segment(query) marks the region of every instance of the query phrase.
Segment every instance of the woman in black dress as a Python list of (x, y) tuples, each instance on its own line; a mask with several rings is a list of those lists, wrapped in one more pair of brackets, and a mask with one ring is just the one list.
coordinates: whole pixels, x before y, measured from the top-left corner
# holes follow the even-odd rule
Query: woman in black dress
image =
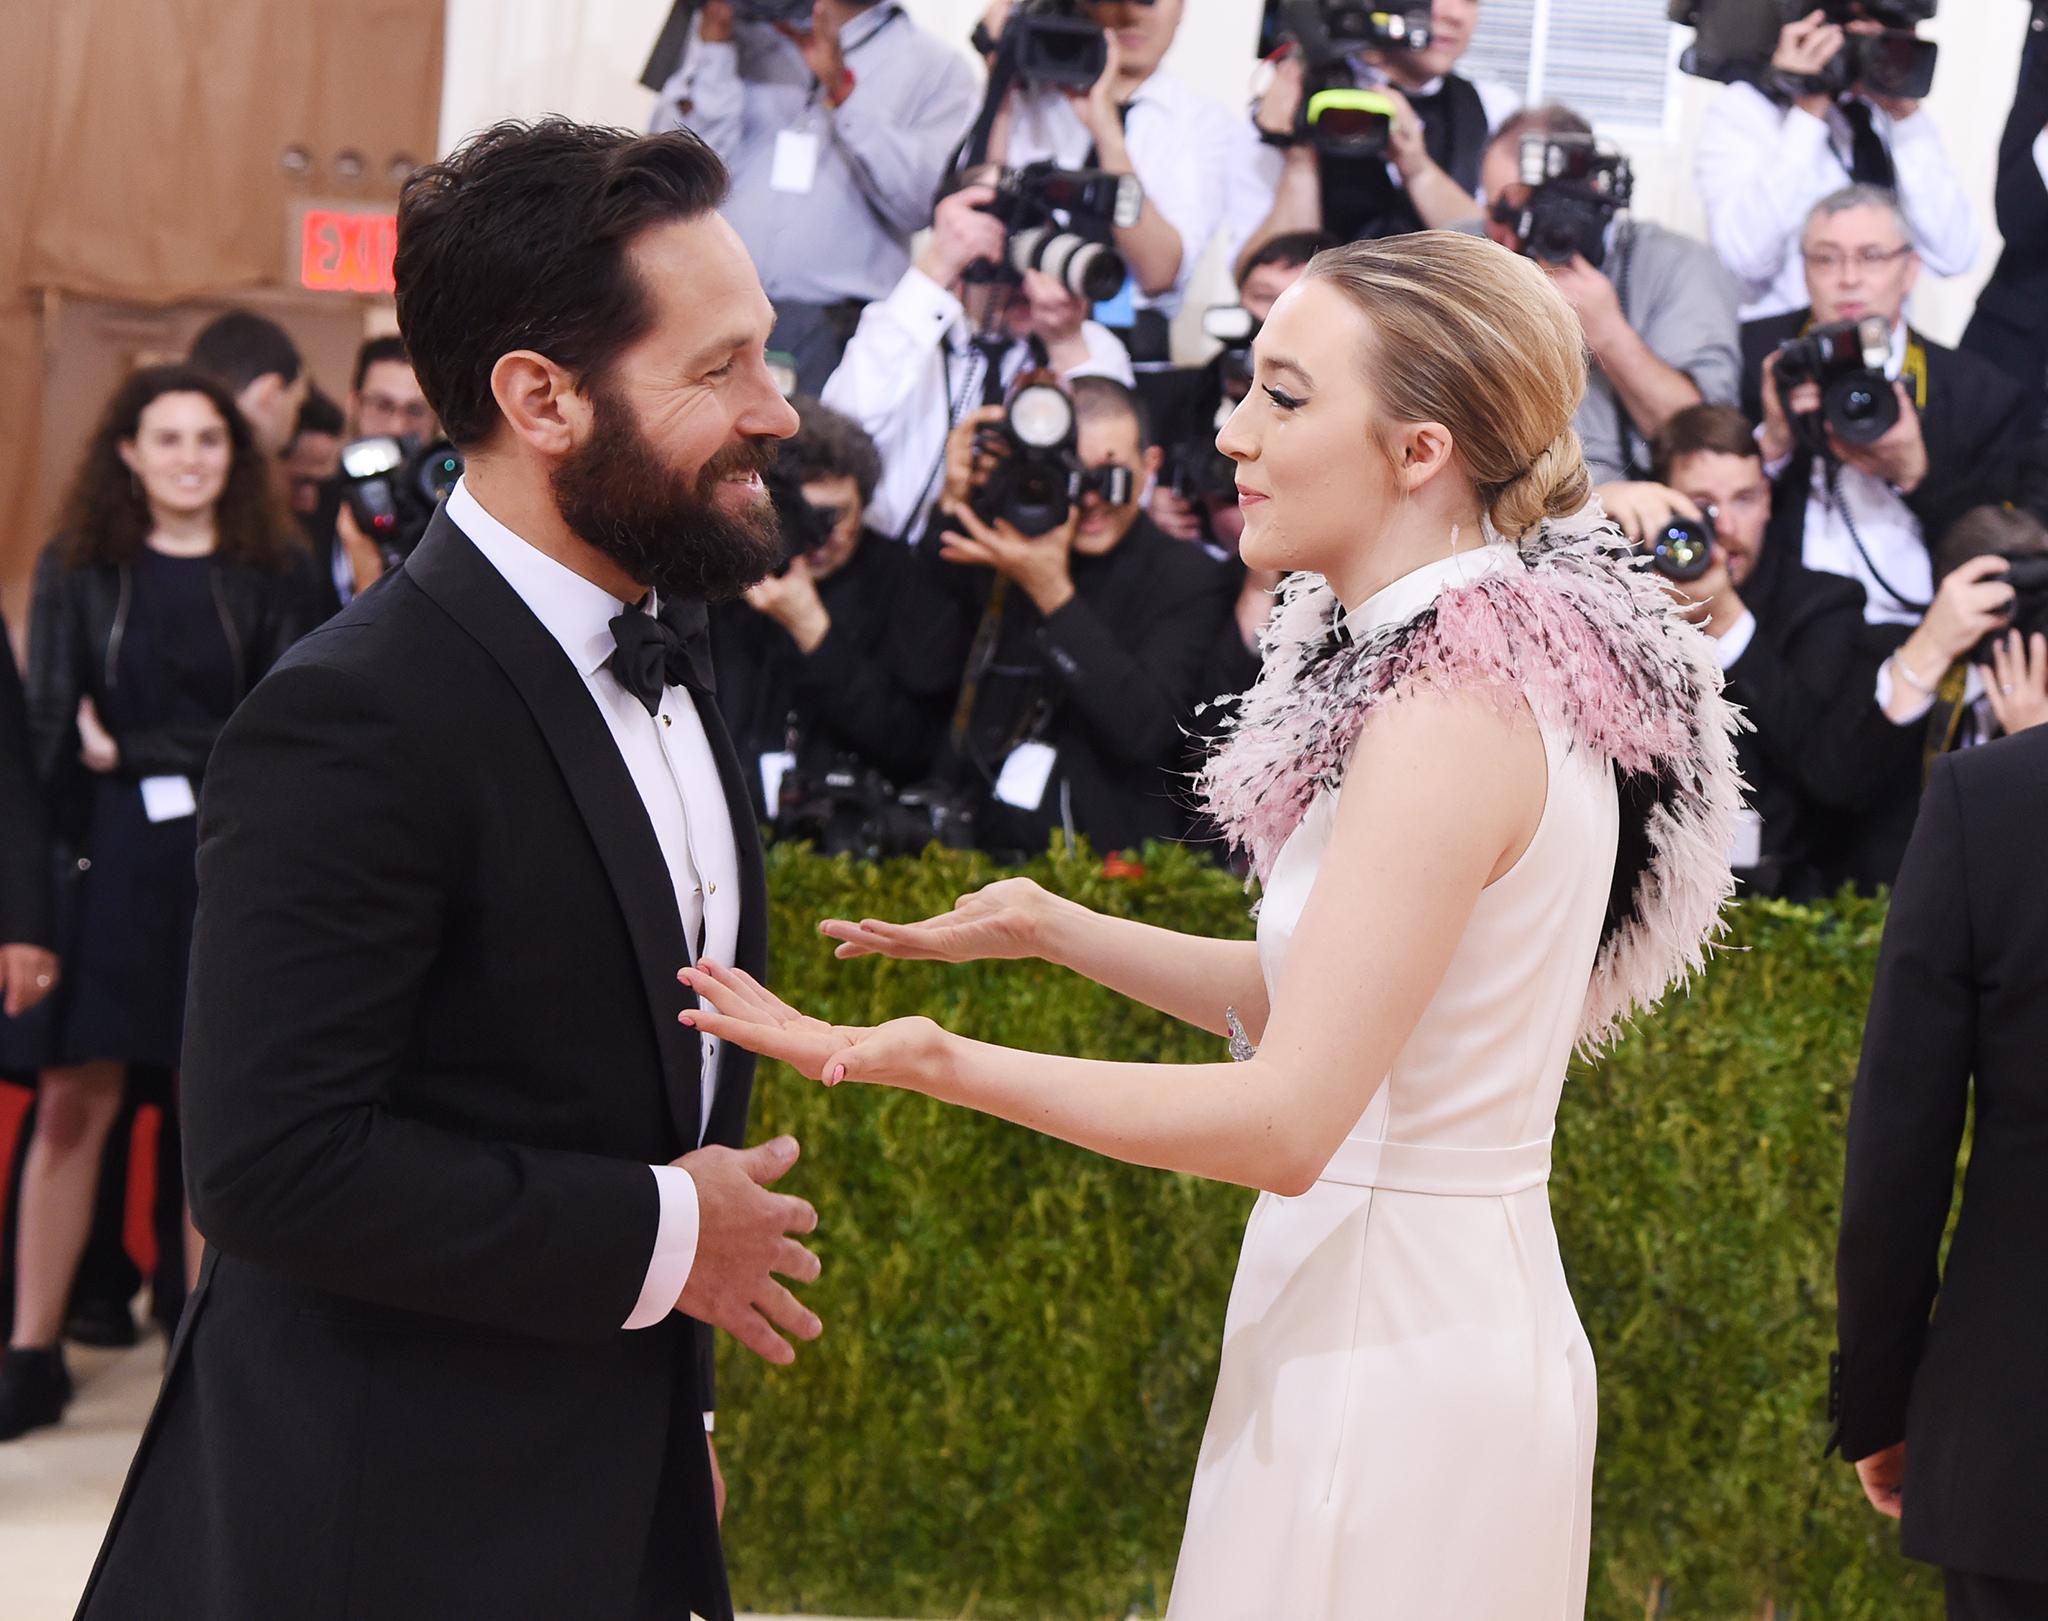
[[(0, 1440), (60, 1417), (70, 1391), (58, 1344), (65, 1304), (90, 1223), (102, 1149), (119, 1110), (128, 1065), (177, 1066), (195, 896), (196, 798), (213, 743), (235, 706), (307, 625), (309, 605), (306, 568), (267, 465), (227, 391), (184, 365), (139, 370), (117, 390), (78, 470), (60, 534), (39, 563), (30, 623), (29, 710), (38, 770), (55, 812), (58, 839), (76, 858), (69, 868), (62, 981), (53, 1007), (34, 1130), (21, 1181), (13, 1340), (0, 1372)], [(198, 1248), (188, 1231), (188, 1265)]]

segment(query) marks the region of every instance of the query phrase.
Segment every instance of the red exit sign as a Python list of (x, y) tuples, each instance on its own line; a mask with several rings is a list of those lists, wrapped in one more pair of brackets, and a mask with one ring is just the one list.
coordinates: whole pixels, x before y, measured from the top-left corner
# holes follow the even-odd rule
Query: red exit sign
[(298, 236), (298, 278), (301, 285), (310, 290), (379, 294), (394, 292), (393, 264), (396, 241), (395, 212), (309, 207), (302, 214)]

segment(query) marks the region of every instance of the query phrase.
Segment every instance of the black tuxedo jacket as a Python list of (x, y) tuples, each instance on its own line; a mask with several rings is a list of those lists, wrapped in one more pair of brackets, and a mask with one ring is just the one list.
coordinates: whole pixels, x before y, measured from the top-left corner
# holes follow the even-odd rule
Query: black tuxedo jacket
[(45, 800), (38, 775), (22, 685), (4, 631), (0, 629), (0, 944), (33, 944), (48, 947), (55, 944)]
[[(1928, 475), (1904, 501), (1918, 520), (1930, 551), (1953, 520), (1975, 506), (2007, 500), (2040, 415), (2039, 396), (1979, 356), (1943, 347), (1917, 333), (1910, 334), (1926, 356), (1926, 404), (1920, 416), (1929, 465)], [(1743, 358), (1743, 408), (1754, 422), (1762, 421), (1762, 364), (1783, 341), (1800, 335), (1812, 312), (1803, 310), (1744, 324), (1741, 330)], [(1811, 489), (1813, 457), (1803, 449), (1795, 453), (1774, 487), (1774, 516), (1783, 517), (1793, 535), (1801, 534)]]
[[(188, 1189), (210, 1252), (81, 1612), (88, 1617), (269, 1618), (730, 1615), (700, 1410), (708, 1399), (708, 1330), (681, 1318), (627, 1333), (659, 1221), (650, 1171), (699, 1143), (699, 1038), (678, 1024), (687, 945), (652, 826), (603, 720), (569, 659), (505, 581), (442, 513), (408, 563), (295, 649), (246, 701), (223, 735), (205, 788), (183, 1095)], [(734, 816), (743, 888), (738, 960), (765, 969), (766, 893), (743, 778), (712, 704), (699, 702)], [(735, 1143), (744, 1129), (753, 1059), (725, 1048), (710, 1136)]]
[[(2041, 807), (2048, 802), (2048, 731), (2035, 731), (1938, 759), (1895, 891), (1882, 945), (1848, 1130), (1846, 1177), (1837, 1267), (1840, 1355), (1831, 1391), (1834, 1443), (1851, 1460), (1906, 1440), (1903, 1530), (1907, 1555), (1956, 1569), (2037, 1582), (2048, 1580), (2048, 1482), (2039, 1465), (2048, 1448), (2048, 1404), (2041, 1399), (2042, 1368), (2048, 1367), (2048, 1302), (2040, 1259), (2048, 1250), (2048, 969), (2048, 844), (2041, 839)], [(1960, 1214), (1945, 1272), (1936, 1271), (1973, 1079), (1977, 1122)]]

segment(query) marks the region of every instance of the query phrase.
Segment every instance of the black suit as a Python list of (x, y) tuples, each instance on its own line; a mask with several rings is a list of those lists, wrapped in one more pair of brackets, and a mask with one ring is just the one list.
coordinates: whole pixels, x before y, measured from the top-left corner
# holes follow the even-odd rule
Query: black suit
[[(2045, 1607), (2016, 1613), (2048, 1614), (2048, 1484), (2039, 1463), (2048, 1452), (2048, 1402), (2042, 1398), (2042, 1369), (2048, 1366), (2048, 1301), (2039, 1260), (2048, 1247), (2048, 1096), (2042, 1058), (2048, 1039), (2048, 847), (2040, 837), (2042, 805), (2048, 802), (2048, 731), (2036, 731), (1937, 760), (1887, 918), (1849, 1126), (1838, 1270), (1840, 1354), (1831, 1397), (1835, 1445), (1853, 1461), (1905, 1440), (1904, 1550), (1909, 1556), (1978, 1575), (2040, 1585)], [(1977, 1121), (1960, 1217), (1944, 1274), (1936, 1270), (1973, 1080)]]
[[(647, 810), (581, 677), (513, 590), (443, 513), (405, 567), (296, 649), (242, 706), (222, 737), (205, 791), (184, 1094), (191, 1201), (209, 1256), (81, 1613), (90, 1617), (311, 1618), (730, 1615), (700, 1410), (708, 1396), (707, 1332), (683, 1318), (627, 1333), (659, 1219), (650, 1170), (699, 1143), (699, 1040), (677, 1023), (688, 946)], [(733, 818), (743, 886), (738, 961), (765, 968), (765, 897), (759, 848), (745, 814)], [(734, 1142), (744, 1128), (753, 1059), (725, 1048), (710, 1136)], [(710, 703), (699, 701), (730, 805), (746, 804), (739, 766)]]
[(4, 633), (0, 631), (0, 944), (33, 944), (51, 948), (55, 943), (46, 811), (37, 773), (23, 687)]
[(2001, 367), (2029, 390), (2039, 390), (2048, 376), (2048, 188), (2034, 159), (2033, 144), (2048, 121), (2048, 48), (2039, 34), (2032, 34), (2023, 55), (2015, 99), (2000, 142), (1994, 199), (1996, 219), (2004, 244), (1998, 263), (1982, 292), (1961, 347)]

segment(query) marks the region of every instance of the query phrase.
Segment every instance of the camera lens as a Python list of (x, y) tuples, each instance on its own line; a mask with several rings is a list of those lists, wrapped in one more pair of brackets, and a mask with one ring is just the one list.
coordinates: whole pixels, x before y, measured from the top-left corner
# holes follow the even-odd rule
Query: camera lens
[(1020, 444), (1039, 449), (1049, 449), (1064, 443), (1072, 433), (1074, 422), (1073, 404), (1063, 390), (1053, 385), (1040, 383), (1021, 389), (1009, 406), (1009, 424)]

